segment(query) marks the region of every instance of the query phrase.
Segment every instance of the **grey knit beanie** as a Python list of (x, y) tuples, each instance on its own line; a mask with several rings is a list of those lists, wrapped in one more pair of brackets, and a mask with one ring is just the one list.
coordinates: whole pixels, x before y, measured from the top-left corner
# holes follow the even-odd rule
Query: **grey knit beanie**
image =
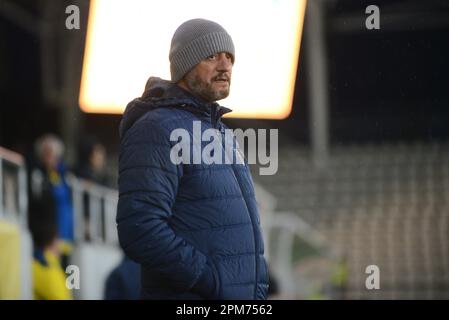
[(231, 54), (234, 62), (235, 54), (234, 45), (230, 36), (222, 26), (215, 22), (203, 19), (193, 19), (185, 22), (178, 27), (173, 36), (169, 55), (171, 76), (172, 82), (177, 82), (184, 77), (184, 75), (205, 58), (219, 52), (227, 52)]

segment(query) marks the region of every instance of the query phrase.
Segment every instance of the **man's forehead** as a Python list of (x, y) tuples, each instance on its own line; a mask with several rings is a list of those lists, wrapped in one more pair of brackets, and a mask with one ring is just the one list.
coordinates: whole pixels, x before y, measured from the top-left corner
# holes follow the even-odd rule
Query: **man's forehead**
[(204, 61), (208, 59), (208, 57), (214, 56), (216, 55), (225, 54), (231, 56), (232, 63), (234, 63), (234, 55), (233, 57), (232, 53), (225, 51), (219, 51), (221, 52), (217, 52), (212, 54), (207, 57), (206, 57), (201, 61)]

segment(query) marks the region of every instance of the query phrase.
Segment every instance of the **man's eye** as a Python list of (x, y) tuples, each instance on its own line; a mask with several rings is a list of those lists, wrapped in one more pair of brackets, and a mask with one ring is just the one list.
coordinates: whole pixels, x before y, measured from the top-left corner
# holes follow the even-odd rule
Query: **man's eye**
[(207, 59), (210, 60), (214, 60), (216, 57), (216, 55), (210, 55), (212, 56), (208, 56)]

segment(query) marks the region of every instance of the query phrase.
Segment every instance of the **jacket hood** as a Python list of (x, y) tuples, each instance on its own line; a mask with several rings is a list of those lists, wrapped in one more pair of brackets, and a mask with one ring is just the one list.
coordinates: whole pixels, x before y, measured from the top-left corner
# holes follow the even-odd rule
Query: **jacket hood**
[(146, 83), (145, 90), (141, 97), (133, 100), (129, 102), (123, 114), (119, 129), (120, 138), (122, 138), (128, 129), (132, 127), (135, 122), (148, 112), (162, 107), (169, 108), (181, 108), (196, 114), (200, 114), (211, 117), (211, 121), (214, 127), (223, 114), (233, 111), (229, 109), (221, 106), (214, 102), (210, 103), (206, 102), (192, 95), (174, 83), (157, 77), (150, 77)]

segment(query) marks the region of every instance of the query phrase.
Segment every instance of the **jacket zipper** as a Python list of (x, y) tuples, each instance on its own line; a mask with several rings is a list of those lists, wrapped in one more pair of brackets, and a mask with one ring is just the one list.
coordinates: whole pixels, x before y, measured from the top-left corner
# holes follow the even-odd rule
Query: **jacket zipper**
[[(259, 256), (259, 245), (257, 240), (256, 231), (256, 227), (254, 224), (254, 220), (251, 215), (247, 201), (245, 197), (243, 196), (244, 201), (247, 208), (249, 219), (250, 219), (253, 231), (253, 237), (255, 248), (255, 278), (254, 299), (257, 299), (257, 293), (259, 273), (259, 266), (258, 262)], [(235, 179), (240, 188), (240, 190), (242, 190), (241, 185), (237, 176), (233, 165), (231, 163), (231, 166), (233, 173)], [(224, 133), (223, 127), (220, 126), (220, 128), (215, 128), (219, 130), (222, 137), (222, 141), (225, 141), (225, 137), (223, 137)], [(236, 157), (238, 156), (237, 152), (239, 152), (236, 147), (232, 149)], [(226, 152), (225, 147), (223, 151), (224, 152)], [(232, 156), (234, 160), (234, 155), (232, 155)], [(246, 170), (250, 170), (247, 167)]]
[[(259, 256), (259, 246), (257, 240), (256, 233), (256, 229), (254, 224), (254, 220), (251, 215), (247, 201), (244, 196), (244, 200), (248, 211), (248, 215), (250, 219), (253, 231), (253, 237), (255, 248), (255, 278), (254, 299), (257, 299), (257, 293), (259, 273), (259, 266), (258, 262)], [(223, 137), (224, 133), (223, 127), (219, 125), (217, 128), (218, 121), (217, 112), (217, 105), (211, 105), (211, 119), (212, 125), (214, 129), (218, 129), (222, 138), (222, 141), (225, 141), (225, 137)], [(231, 163), (231, 166), (234, 176), (241, 190), (241, 186), (234, 169), (234, 167)], [(237, 153), (239, 152), (236, 147), (232, 149), (236, 154), (235, 156), (238, 157)], [(250, 170), (247, 167), (246, 170)], [(232, 156), (234, 159), (234, 155)], [(226, 150), (223, 151), (226, 152)], [(222, 146), (223, 148), (223, 143)]]

